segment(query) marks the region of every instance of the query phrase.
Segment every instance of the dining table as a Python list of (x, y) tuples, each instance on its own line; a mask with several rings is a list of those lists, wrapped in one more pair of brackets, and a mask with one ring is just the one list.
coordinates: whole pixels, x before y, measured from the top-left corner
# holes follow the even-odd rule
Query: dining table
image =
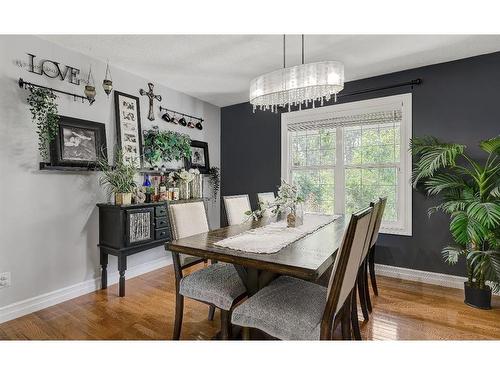
[(258, 228), (266, 226), (277, 220), (272, 217), (264, 217), (257, 220), (250, 220), (238, 225), (232, 225), (174, 240), (165, 244), (166, 250), (192, 256), (208, 259), (214, 261), (233, 264), (247, 289), (247, 294), (251, 296), (264, 287), (278, 276), (283, 275), (294, 277), (313, 282), (317, 282), (323, 275), (329, 277), (326, 271), (330, 269), (334, 262), (336, 253), (341, 243), (343, 235), (348, 223), (344, 215), (338, 215), (335, 220), (285, 246), (275, 253), (259, 253), (237, 250), (216, 245), (218, 242)]

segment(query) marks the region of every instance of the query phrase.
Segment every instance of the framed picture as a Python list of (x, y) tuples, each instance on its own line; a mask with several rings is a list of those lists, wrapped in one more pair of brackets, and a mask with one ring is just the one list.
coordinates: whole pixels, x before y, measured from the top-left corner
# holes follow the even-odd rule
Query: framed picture
[(105, 124), (81, 119), (63, 116), (59, 116), (59, 129), (56, 137), (50, 146), (51, 164), (55, 166), (84, 167), (95, 168), (97, 163), (97, 158), (102, 157), (107, 158)]
[(200, 173), (205, 174), (209, 172), (210, 165), (209, 164), (209, 158), (208, 143), (200, 141), (192, 140), (191, 143), (191, 156), (189, 160), (187, 160), (186, 167), (189, 168), (195, 168), (199, 169)]
[(140, 114), (139, 98), (131, 95), (116, 91), (114, 91), (114, 97), (115, 113), (117, 133), (117, 144), (122, 148), (124, 161), (129, 164), (134, 164), (137, 168), (141, 168), (142, 144), (142, 138)]

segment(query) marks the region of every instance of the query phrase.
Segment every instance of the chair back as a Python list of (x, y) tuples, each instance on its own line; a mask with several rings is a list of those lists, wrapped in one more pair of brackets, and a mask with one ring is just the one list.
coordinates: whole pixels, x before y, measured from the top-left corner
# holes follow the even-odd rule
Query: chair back
[(369, 248), (372, 248), (375, 244), (377, 242), (381, 224), (383, 217), (387, 200), (387, 197), (381, 197), (383, 198), (379, 198), (380, 207), (377, 213), (374, 230), (371, 239)]
[(373, 208), (368, 207), (351, 215), (350, 221), (337, 254), (330, 278), (327, 295), (327, 301), (322, 320), (321, 327), (321, 338), (330, 338), (335, 317), (346, 301), (352, 290), (355, 285), (361, 257), (366, 244)]
[(244, 213), (251, 210), (251, 208), (248, 193), (243, 195), (225, 196), (223, 197), (226, 216), (228, 221), (228, 225), (237, 225), (242, 223), (249, 217)]
[(369, 207), (372, 207), (372, 213), (368, 231), (368, 235), (366, 239), (364, 249), (360, 260), (360, 264), (364, 261), (371, 247), (371, 240), (373, 237), (375, 229), (379, 211), (381, 206), (381, 202), (380, 199), (375, 203), (371, 202)]
[[(182, 202), (170, 202), (168, 205), (168, 210), (170, 221), (171, 232), (174, 240), (209, 231), (209, 227), (205, 205), (203, 201), (184, 203)], [(198, 257), (172, 252), (172, 256), (174, 268), (174, 272), (176, 281), (176, 289), (178, 292), (179, 283), (183, 276), (182, 270), (196, 264), (204, 261), (204, 259)]]
[(198, 202), (180, 203), (172, 203), (168, 205), (172, 235), (174, 240), (209, 231), (209, 226), (204, 201), (196, 201)]
[(269, 207), (270, 205), (274, 204), (276, 198), (274, 192), (266, 192), (262, 193), (258, 193), (257, 196), (259, 205), (261, 209), (266, 209), (264, 216), (270, 216), (270, 212)]

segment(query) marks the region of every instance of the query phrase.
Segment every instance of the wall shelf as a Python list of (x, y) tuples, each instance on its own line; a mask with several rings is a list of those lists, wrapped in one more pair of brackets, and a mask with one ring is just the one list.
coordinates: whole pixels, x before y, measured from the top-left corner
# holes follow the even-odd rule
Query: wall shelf
[(91, 167), (85, 167), (63, 166), (55, 166), (45, 162), (40, 162), (39, 169), (42, 170), (60, 171), (73, 172), (89, 172), (96, 171), (96, 169)]

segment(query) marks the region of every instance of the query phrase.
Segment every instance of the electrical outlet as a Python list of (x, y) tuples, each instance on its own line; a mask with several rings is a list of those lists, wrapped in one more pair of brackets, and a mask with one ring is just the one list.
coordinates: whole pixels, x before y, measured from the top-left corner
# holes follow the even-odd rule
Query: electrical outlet
[(0, 289), (5, 287), (9, 287), (11, 284), (11, 273), (9, 272), (3, 272), (5, 273), (0, 273)]

